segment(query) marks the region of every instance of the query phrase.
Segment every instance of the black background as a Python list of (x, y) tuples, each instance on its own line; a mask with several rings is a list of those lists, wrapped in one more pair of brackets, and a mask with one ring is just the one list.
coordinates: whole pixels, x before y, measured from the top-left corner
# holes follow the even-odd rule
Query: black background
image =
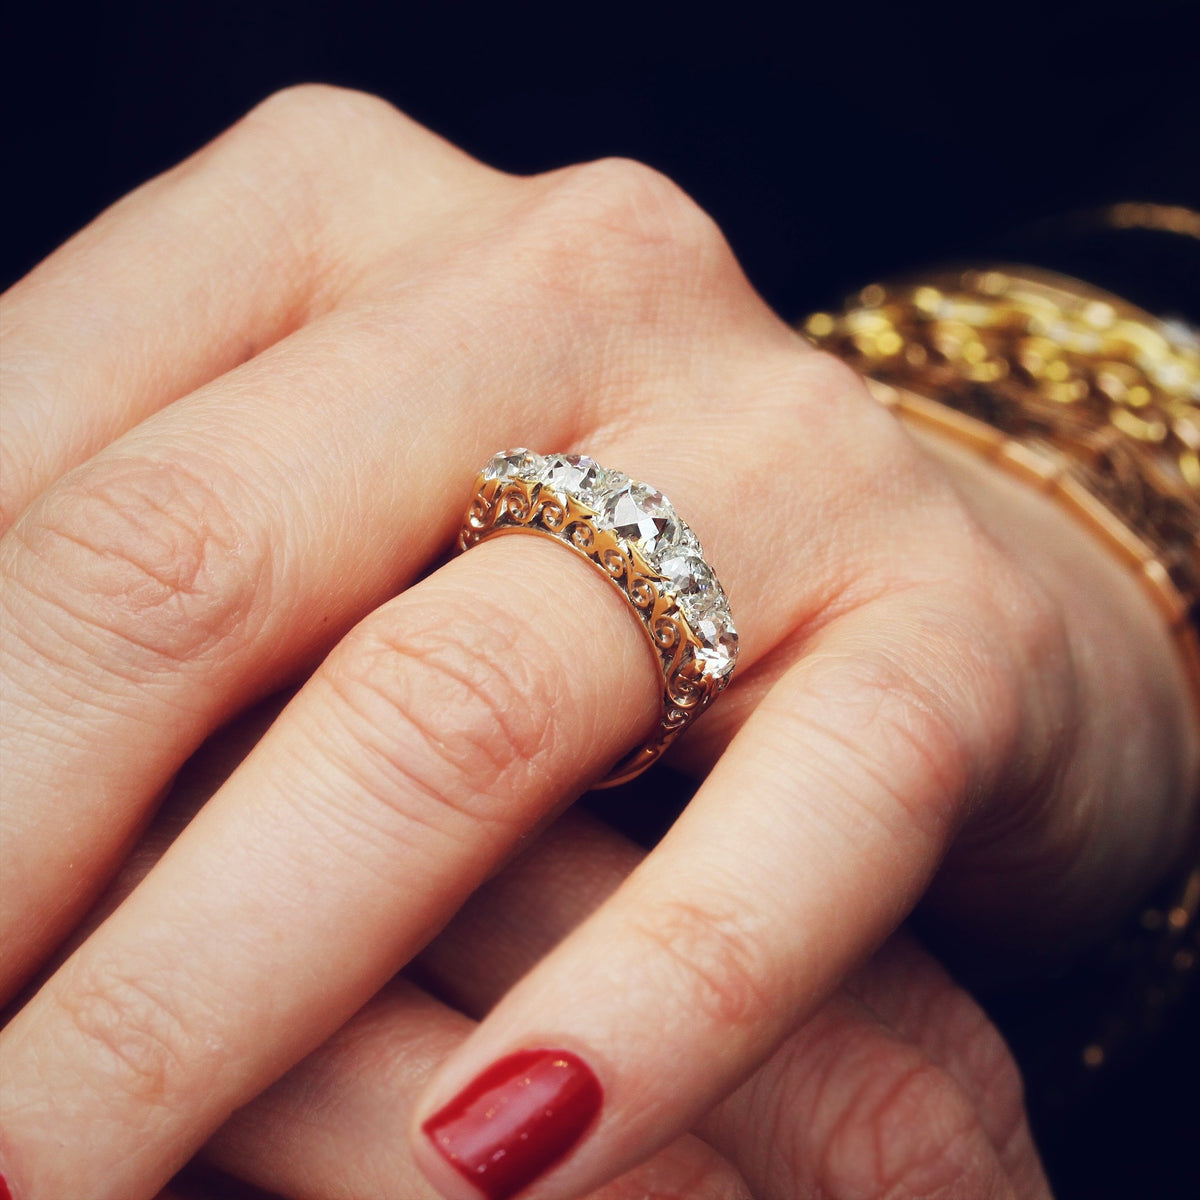
[[(525, 173), (611, 153), (638, 157), (669, 173), (720, 221), (756, 287), (787, 317), (828, 304), (865, 281), (948, 259), (1013, 254), (1072, 269), (1157, 308), (1200, 314), (1200, 261), (1195, 248), (1160, 234), (1084, 236), (1064, 216), (1115, 201), (1148, 200), (1200, 208), (1200, 0), (984, 5), (841, 3), (780, 6), (608, 5), (175, 3), (44, 5), (8, 12), (3, 41), (4, 141), (2, 283), (10, 283), (114, 198), (196, 148), (275, 88), (314, 79), (375, 91), (484, 160)], [(1148, 1060), (1069, 1118), (1043, 1118), (1038, 1134), (1061, 1198), (1200, 1196), (1196, 1132), (1200, 1127), (1200, 1006)]]
[(723, 6), (718, 19), (693, 6), (214, 2), (197, 4), (140, 1), (120, 4), (42, 5), (11, 13), (4, 42), (6, 205), (9, 211), (0, 277), (10, 282), (106, 203), (210, 138), (271, 90), (314, 79), (372, 90), (491, 163), (522, 173), (607, 154), (633, 155), (668, 172), (718, 218), (759, 290), (787, 316), (806, 311), (878, 275), (988, 248), (1037, 221), (1101, 203), (1133, 199), (1200, 205), (1200, 10), (1196, 0), (976, 5), (851, 3)]

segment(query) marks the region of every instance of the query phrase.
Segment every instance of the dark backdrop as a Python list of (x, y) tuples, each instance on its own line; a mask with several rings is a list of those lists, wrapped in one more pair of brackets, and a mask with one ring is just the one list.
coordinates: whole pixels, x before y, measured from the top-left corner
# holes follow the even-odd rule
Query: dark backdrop
[[(206, 141), (272, 89), (315, 79), (374, 91), (496, 166), (526, 172), (611, 153), (640, 157), (670, 174), (719, 219), (757, 288), (786, 316), (796, 316), (874, 278), (941, 260), (1002, 252), (1072, 269), (1158, 308), (1200, 315), (1200, 246), (1160, 234), (1088, 234), (1070, 214), (1131, 198), (1200, 208), (1200, 0), (1075, 3), (736, 5), (704, 11), (693, 5), (486, 4), (131, 2), (11, 7), (3, 39), (4, 223), (0, 281), (10, 283), (109, 201)], [(1200, 1196), (1195, 1134), (1200, 1125), (1200, 1008), (1196, 1005), (1153, 1054), (1072, 1115), (1040, 1117), (1038, 1133), (1061, 1198)]]

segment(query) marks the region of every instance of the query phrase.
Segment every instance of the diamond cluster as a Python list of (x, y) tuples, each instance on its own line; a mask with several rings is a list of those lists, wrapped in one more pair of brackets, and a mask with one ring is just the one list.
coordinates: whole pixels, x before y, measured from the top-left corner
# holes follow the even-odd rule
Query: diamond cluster
[(555, 454), (544, 456), (519, 447), (494, 456), (483, 470), (485, 480), (514, 480), (545, 485), (561, 495), (568, 495), (596, 513), (596, 527), (615, 532), (628, 549), (634, 549), (659, 576), (700, 645), (693, 654), (704, 675), (717, 681), (729, 675), (736, 661), (738, 636), (731, 617), (727, 599), (710, 566), (705, 562), (700, 542), (663, 495), (650, 486), (603, 467), (587, 456)]

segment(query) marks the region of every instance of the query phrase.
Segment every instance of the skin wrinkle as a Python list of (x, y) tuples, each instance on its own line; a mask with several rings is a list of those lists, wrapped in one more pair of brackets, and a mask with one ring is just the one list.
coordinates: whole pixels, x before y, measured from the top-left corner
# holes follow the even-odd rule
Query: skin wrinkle
[(1005, 1167), (1015, 1176), (1025, 1180), (1019, 1195), (1034, 1194), (1044, 1185), (1035, 1159), (1030, 1157), (1030, 1133), (1025, 1119), (1022, 1078), (1002, 1038), (983, 1012), (949, 977), (937, 969), (907, 934), (892, 941), (881, 970), (868, 968), (857, 973), (847, 984), (847, 989), (881, 1020), (921, 1046), (934, 1061), (941, 1064), (968, 1094), (987, 1101), (975, 1101), (980, 1123)]
[[(797, 833), (801, 827), (811, 829), (810, 838), (819, 835), (826, 839), (832, 834), (847, 853), (856, 852), (865, 844), (889, 847), (912, 842), (923, 848), (930, 844), (929, 834), (924, 832), (915, 837), (903, 820), (888, 813), (886, 803), (882, 813), (874, 802), (865, 802), (853, 780), (847, 781), (844, 762), (834, 769), (828, 756), (816, 753), (806, 755), (801, 775), (795, 755), (779, 744), (769, 756), (764, 748), (758, 769), (779, 782), (781, 791), (797, 800), (804, 798), (808, 801), (803, 810), (803, 824), (793, 819), (788, 825)], [(895, 785), (891, 778), (868, 776), (870, 782), (883, 789), (886, 796), (894, 794)], [(788, 712), (785, 720), (795, 728), (808, 730), (808, 721), (795, 712)], [(840, 752), (856, 743), (840, 744), (834, 740)], [(824, 798), (831, 794), (837, 797), (836, 803)], [(824, 736), (823, 722), (817, 729)]]
[[(953, 772), (953, 765), (961, 751), (955, 750), (946, 755), (949, 769), (937, 769), (937, 757), (929, 748), (930, 738), (909, 729), (904, 719), (915, 711), (902, 699), (899, 719), (887, 719), (887, 732), (897, 735), (906, 748), (915, 754), (935, 786), (930, 788), (923, 773), (917, 772), (923, 786), (915, 786), (908, 778), (899, 782), (894, 778), (895, 762), (889, 772), (884, 755), (878, 764), (865, 757), (859, 739), (837, 729), (835, 723), (798, 712), (788, 714), (801, 731), (795, 739), (797, 743), (827, 742), (836, 748), (837, 753), (825, 756), (826, 761), (850, 762), (855, 775), (861, 774), (885, 800), (882, 811), (893, 814), (891, 819), (883, 818), (874, 796), (869, 809), (874, 822), (895, 837), (912, 838), (914, 830), (926, 844), (940, 844), (957, 818), (958, 798), (962, 793), (954, 786), (942, 781)], [(870, 722), (874, 733), (879, 727), (885, 702), (883, 693), (876, 692), (877, 709)], [(838, 789), (843, 799), (857, 799), (858, 788), (843, 781)], [(948, 722), (929, 726), (945, 730), (951, 735), (955, 732)], [(775, 709), (776, 721), (784, 714)], [(927, 711), (916, 710), (925, 718), (929, 715)], [(827, 777), (837, 779), (837, 775), (827, 772)]]
[[(405, 645), (379, 643), (388, 661), (381, 665), (387, 676), (422, 667), (451, 682), (451, 692), (466, 698), (482, 715), (473, 722), (457, 723), (456, 736), (467, 739), (473, 751), (464, 757), (459, 746), (451, 747), (442, 732), (432, 729), (415, 694), (401, 695), (392, 679), (373, 679), (359, 667), (343, 672), (341, 667), (322, 675), (325, 684), (354, 717), (341, 723), (356, 751), (368, 750), (387, 774), (402, 771), (408, 782), (417, 784), (426, 798), (436, 800), (439, 811), (448, 806), (475, 824), (498, 820), (485, 812), (493, 789), (518, 766), (522, 778), (530, 775), (529, 767), (553, 745), (541, 720), (518, 733), (513, 726), (512, 705), (492, 695), (492, 679), (485, 684), (431, 659), (432, 650), (415, 637)], [(387, 728), (397, 723), (416, 734), (419, 757), (433, 756), (449, 774), (448, 784), (436, 784), (414, 774), (415, 766), (405, 761), (396, 738)], [(401, 687), (410, 692), (416, 683), (415, 678)], [(452, 799), (457, 791), (465, 796), (461, 803)], [(374, 731), (368, 741), (362, 738), (365, 730)], [(479, 730), (475, 736), (469, 732), (473, 724)], [(381, 702), (382, 713), (374, 711)]]
[[(82, 975), (77, 989), (58, 993), (54, 1002), (67, 1019), (74, 1038), (81, 1038), (90, 1058), (93, 1047), (110, 1067), (100, 1075), (106, 1095), (127, 1093), (139, 1099), (138, 1110), (149, 1124), (153, 1124), (156, 1112), (167, 1111), (182, 1098), (175, 1095), (168, 1081), (179, 1074), (193, 1039), (186, 1020), (180, 1020), (165, 1001), (136, 970), (126, 970), (106, 976), (74, 970), (76, 976)], [(88, 1072), (77, 1081), (84, 1090), (96, 1086), (97, 1074)], [(134, 1022), (129, 1019), (131, 1011), (140, 1015)]]
[[(331, 818), (346, 831), (355, 833), (366, 845), (376, 846), (380, 835), (387, 837), (391, 843), (414, 851), (432, 836), (449, 849), (458, 849), (464, 826), (476, 831), (482, 826), (493, 832), (489, 840), (511, 838), (520, 825), (502, 813), (476, 813), (470, 806), (454, 801), (405, 761), (405, 756), (395, 752), (376, 756), (388, 778), (378, 787), (368, 776), (362, 765), (363, 744), (350, 755), (340, 745), (334, 750), (327, 748), (324, 761), (342, 771), (353, 787), (361, 788), (375, 802), (370, 812), (378, 816), (373, 821), (363, 805), (347, 805), (339, 799), (331, 799), (339, 790), (326, 784), (316, 796), (307, 797), (314, 827), (326, 829)], [(367, 868), (386, 886), (393, 886), (392, 875), (380, 865), (368, 864)], [(433, 813), (448, 815), (454, 824), (448, 828), (434, 818)], [(365, 868), (360, 856), (352, 857), (359, 872)], [(352, 738), (362, 733), (358, 727), (348, 730)], [(404, 793), (407, 807), (400, 809), (399, 796)], [(298, 799), (293, 801), (299, 810), (303, 806)], [(426, 801), (432, 808), (426, 812)]]
[(947, 1064), (950, 1075), (962, 1086), (969, 1084), (977, 1095), (987, 1095), (989, 1104), (977, 1107), (980, 1122), (1001, 1161), (1017, 1165), (1019, 1157), (1013, 1153), (1017, 1142), (1029, 1137), (1024, 1117), (1023, 1092), (1019, 1072), (996, 1030), (977, 1007), (953, 1002), (957, 991), (947, 982), (942, 989), (928, 992), (923, 1012), (907, 1022), (907, 1029), (920, 1028), (922, 1043)]
[[(416, 631), (408, 621), (397, 627), (372, 626), (383, 653), (394, 655), (398, 662), (411, 661), (433, 670), (459, 686), (485, 713), (480, 726), (493, 722), (502, 734), (501, 753), (487, 737), (474, 744), (497, 776), (515, 764), (530, 767), (545, 754), (552, 725), (541, 721), (522, 727), (515, 719), (515, 713), (528, 706), (527, 697), (532, 693), (552, 713), (560, 707), (565, 693), (557, 672), (531, 668), (539, 661), (535, 653), (522, 653), (520, 642), (530, 634), (503, 606), (466, 615), (464, 629), (477, 629), (469, 617), (483, 617), (488, 636), (480, 641), (459, 631), (455, 637), (445, 636), (450, 623), (444, 611), (438, 633)], [(420, 708), (414, 708), (411, 719), (430, 745), (449, 758), (450, 746), (446, 738), (423, 719)]]
[[(962, 1167), (952, 1163), (946, 1140), (940, 1136), (936, 1162), (928, 1162), (922, 1149), (915, 1158), (913, 1140), (920, 1141), (930, 1125), (940, 1128), (945, 1120), (931, 1120), (948, 1082), (939, 1070), (915, 1054), (900, 1052), (900, 1069), (864, 1073), (857, 1079), (857, 1090), (847, 1094), (814, 1168), (817, 1194), (835, 1196), (849, 1192), (883, 1197), (896, 1194), (927, 1196), (950, 1190), (954, 1182), (967, 1183)], [(955, 1133), (955, 1140), (969, 1138), (978, 1131), (973, 1124), (965, 1124)], [(921, 1178), (930, 1168), (945, 1182), (929, 1187)], [(844, 1082), (840, 1076), (830, 1073), (836, 1087)], [(960, 1186), (956, 1191), (963, 1195), (973, 1194)]]
[[(705, 1018), (733, 1042), (752, 1035), (761, 1024), (779, 1016), (779, 999), (766, 982), (779, 972), (764, 970), (753, 948), (756, 939), (743, 937), (737, 916), (713, 919), (710, 895), (705, 897), (704, 906), (682, 899), (660, 903), (646, 920), (626, 924), (627, 935), (648, 940), (653, 948), (652, 957), (666, 957), (685, 982), (677, 989), (693, 1019)], [(730, 905), (735, 914), (738, 906)]]
[[(250, 621), (260, 583), (268, 571), (269, 551), (261, 539), (248, 537), (208, 477), (190, 472), (177, 461), (169, 464), (135, 458), (110, 461), (101, 472), (85, 467), (69, 489), (19, 522), (9, 534), (29, 557), (13, 561), (7, 580), (21, 579), (43, 604), (58, 608), (74, 623), (86, 623), (140, 652), (138, 661), (174, 668), (216, 651), (237, 631), (251, 637), (256, 629)], [(59, 590), (36, 589), (32, 580), (70, 580), (76, 596), (72, 601)]]
[[(713, 1145), (729, 1154), (734, 1161), (753, 1165), (749, 1182), (766, 1191), (769, 1200), (791, 1198), (796, 1188), (812, 1178), (812, 1143), (823, 1145), (829, 1120), (827, 1097), (833, 1085), (852, 1077), (862, 1056), (849, 1057), (863, 1040), (848, 1019), (850, 1007), (840, 998), (823, 1008), (810, 1025), (787, 1040), (768, 1065), (702, 1122), (701, 1129)], [(758, 1139), (757, 1145), (747, 1145), (747, 1133)]]

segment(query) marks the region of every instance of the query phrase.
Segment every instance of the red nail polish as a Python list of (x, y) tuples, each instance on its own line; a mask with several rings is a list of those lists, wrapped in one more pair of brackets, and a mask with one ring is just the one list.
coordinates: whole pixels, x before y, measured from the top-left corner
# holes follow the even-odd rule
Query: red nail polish
[(0, 1175), (0, 1200), (12, 1200), (12, 1196), (7, 1183), (3, 1175)]
[(495, 1063), (421, 1127), (441, 1155), (490, 1200), (509, 1200), (567, 1154), (599, 1113), (604, 1094), (593, 1072), (579, 1057), (566, 1052), (541, 1049), (516, 1053)]

